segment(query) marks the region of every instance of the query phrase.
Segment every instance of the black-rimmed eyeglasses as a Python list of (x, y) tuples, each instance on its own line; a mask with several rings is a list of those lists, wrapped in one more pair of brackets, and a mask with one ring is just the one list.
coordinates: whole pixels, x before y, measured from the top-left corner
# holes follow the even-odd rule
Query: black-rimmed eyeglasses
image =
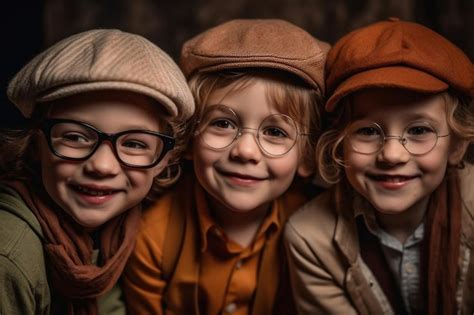
[(149, 168), (154, 166), (160, 162), (166, 154), (174, 147), (175, 141), (173, 137), (153, 131), (145, 130), (128, 130), (113, 134), (109, 134), (102, 131), (89, 124), (78, 121), (67, 119), (47, 119), (40, 128), (46, 136), (50, 150), (58, 157), (66, 160), (79, 161), (85, 160), (92, 156), (100, 145), (105, 141), (111, 142), (114, 153), (119, 162), (125, 166), (135, 168)]

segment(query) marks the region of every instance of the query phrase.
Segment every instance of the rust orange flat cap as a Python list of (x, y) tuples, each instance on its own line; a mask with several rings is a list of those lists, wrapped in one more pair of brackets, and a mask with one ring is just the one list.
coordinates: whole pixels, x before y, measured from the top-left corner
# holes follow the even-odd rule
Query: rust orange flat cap
[(355, 30), (338, 40), (328, 54), (326, 66), (326, 85), (328, 98), (325, 109), (332, 112), (342, 98), (361, 89), (378, 87), (387, 88), (399, 88), (411, 90), (422, 93), (437, 93), (445, 91), (449, 88), (454, 90), (462, 96), (472, 99), (474, 92), (474, 66), (468, 57), (456, 46), (439, 34), (424, 26), (413, 22), (401, 21), (397, 18), (391, 18), (387, 21), (380, 22)]

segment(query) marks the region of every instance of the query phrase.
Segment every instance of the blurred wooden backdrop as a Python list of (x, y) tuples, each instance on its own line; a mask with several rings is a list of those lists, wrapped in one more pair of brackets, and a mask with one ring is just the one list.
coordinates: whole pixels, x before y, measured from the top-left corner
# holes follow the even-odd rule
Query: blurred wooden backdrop
[[(3, 58), (2, 77), (2, 103), (8, 103), (4, 93), (8, 80), (34, 55), (46, 47), (71, 34), (93, 28), (117, 28), (142, 35), (154, 42), (177, 60), (181, 46), (185, 40), (206, 29), (228, 20), (236, 18), (282, 18), (300, 26), (316, 37), (332, 43), (344, 34), (358, 27), (393, 16), (406, 20), (415, 21), (432, 28), (452, 41), (467, 53), (470, 58), (474, 61), (474, 0), (269, 0), (265, 1), (247, 0), (43, 0), (18, 0), (9, 5), (14, 7), (2, 10), (2, 18), (6, 25), (2, 28), (8, 45), (7, 58)], [(16, 123), (20, 118), (10, 104), (2, 104), (1, 108), (0, 123), (10, 125)]]

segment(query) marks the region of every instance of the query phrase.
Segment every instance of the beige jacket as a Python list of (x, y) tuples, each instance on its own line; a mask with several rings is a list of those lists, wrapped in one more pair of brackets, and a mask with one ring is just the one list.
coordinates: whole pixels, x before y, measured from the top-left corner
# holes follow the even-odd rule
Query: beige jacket
[[(354, 217), (350, 211), (343, 213), (336, 213), (334, 206), (336, 187), (318, 196), (303, 207), (289, 219), (285, 231), (286, 245), (296, 306), (299, 314), (393, 314), (393, 310), (374, 277), (359, 255), (359, 247)], [(470, 165), (461, 171), (461, 181), (463, 202), (461, 248), (459, 263), (461, 272), (458, 284), (457, 296), (459, 308), (458, 314), (473, 314), (474, 308), (474, 166)]]

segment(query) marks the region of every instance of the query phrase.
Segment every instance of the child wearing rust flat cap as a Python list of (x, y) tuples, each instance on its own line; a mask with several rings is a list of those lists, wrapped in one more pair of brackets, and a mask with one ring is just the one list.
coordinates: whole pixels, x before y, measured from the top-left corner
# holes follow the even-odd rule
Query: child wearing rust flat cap
[(132, 250), (140, 219), (142, 200), (152, 201), (160, 190), (172, 182), (173, 178), (159, 175), (184, 147), (181, 124), (194, 112), (194, 101), (184, 76), (172, 59), (156, 46), (141, 36), (114, 30), (91, 30), (66, 38), (35, 57), (11, 81), (8, 88), (8, 96), (29, 121), (27, 130), (5, 132), (1, 135), (0, 162), (0, 314), (125, 314), (125, 306), (120, 300), (121, 293), (116, 283)]
[(474, 112), (471, 101), (474, 94), (474, 70), (471, 62), (462, 51), (440, 35), (421, 25), (393, 18), (353, 31), (338, 41), (329, 53), (326, 66), (329, 97), (325, 108), (330, 121), (328, 130), (321, 136), (317, 148), (320, 173), (325, 180), (337, 183), (333, 187), (307, 204), (289, 220), (285, 232), (291, 277), (298, 314), (471, 314), (474, 310), (474, 166), (464, 163), (466, 148), (474, 140)]
[(319, 127), (319, 108), (324, 90), (323, 69), (328, 45), (317, 40), (299, 27), (282, 20), (233, 20), (206, 31), (185, 43), (181, 55), (181, 66), (187, 76), (196, 101), (195, 124), (190, 131), (191, 142), (187, 154), (193, 165), (193, 170), (173, 191), (162, 198), (145, 212), (136, 247), (125, 271), (125, 289), (127, 305), (132, 314), (271, 314), (275, 312), (292, 314), (287, 308), (274, 306), (278, 302), (287, 302), (290, 298), (284, 270), (286, 265), (281, 240), (283, 226), (288, 216), (307, 199), (302, 190), (302, 178), (312, 173), (314, 144)]

